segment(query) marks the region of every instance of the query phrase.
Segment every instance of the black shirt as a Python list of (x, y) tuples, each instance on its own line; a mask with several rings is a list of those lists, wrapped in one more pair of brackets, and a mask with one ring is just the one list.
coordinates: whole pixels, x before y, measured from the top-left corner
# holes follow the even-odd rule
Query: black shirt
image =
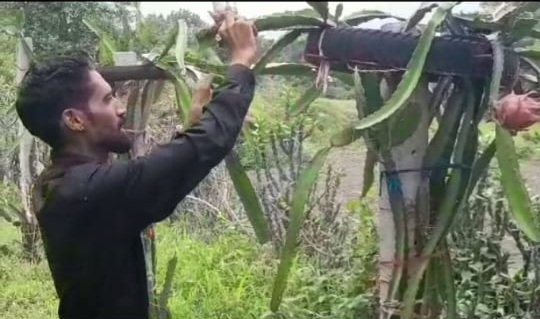
[(228, 68), (228, 84), (216, 94), (205, 108), (201, 121), (167, 144), (156, 147), (149, 155), (133, 160), (101, 163), (82, 157), (75, 157), (53, 160), (53, 164), (45, 169), (36, 184), (34, 197), (39, 224), (49, 265), (60, 302), (58, 312), (61, 319), (148, 319), (148, 302), (145, 264), (140, 233), (144, 228), (169, 216), (180, 202), (232, 149), (239, 134), (254, 93), (255, 79), (251, 70), (241, 65), (234, 65)]

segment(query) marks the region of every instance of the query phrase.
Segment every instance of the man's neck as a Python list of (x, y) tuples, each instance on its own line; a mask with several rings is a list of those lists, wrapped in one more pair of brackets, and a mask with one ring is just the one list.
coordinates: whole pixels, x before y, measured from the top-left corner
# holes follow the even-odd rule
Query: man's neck
[(51, 159), (53, 162), (70, 164), (68, 163), (73, 162), (85, 162), (94, 161), (102, 163), (105, 163), (109, 161), (109, 153), (105, 151), (99, 150), (95, 148), (89, 147), (83, 143), (78, 145), (68, 145), (58, 150), (53, 150), (51, 155)]

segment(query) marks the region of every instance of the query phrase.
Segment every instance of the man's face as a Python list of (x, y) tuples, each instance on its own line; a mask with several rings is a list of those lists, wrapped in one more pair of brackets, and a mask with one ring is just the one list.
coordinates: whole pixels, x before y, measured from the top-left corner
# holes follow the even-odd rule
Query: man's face
[(129, 151), (131, 147), (131, 142), (122, 129), (125, 119), (126, 109), (118, 99), (114, 96), (114, 92), (110, 86), (97, 71), (90, 71), (89, 80), (90, 97), (85, 112), (84, 120), (85, 134), (93, 145), (108, 152), (119, 153), (125, 153)]

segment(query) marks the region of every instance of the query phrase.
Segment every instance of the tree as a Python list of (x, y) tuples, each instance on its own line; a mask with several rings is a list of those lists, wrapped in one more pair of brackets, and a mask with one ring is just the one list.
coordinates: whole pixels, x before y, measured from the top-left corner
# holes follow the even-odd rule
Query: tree
[[(81, 49), (94, 53), (98, 39), (83, 23), (83, 18), (94, 17), (103, 21), (115, 21), (118, 15), (114, 7), (106, 2), (2, 2), (0, 5), (0, 11), (7, 15), (22, 15), (24, 20), (25, 30), (25, 34), (33, 39), (35, 48), (35, 53), (36, 57), (44, 56), (59, 51), (75, 49)], [(50, 22), (55, 20), (55, 24)]]

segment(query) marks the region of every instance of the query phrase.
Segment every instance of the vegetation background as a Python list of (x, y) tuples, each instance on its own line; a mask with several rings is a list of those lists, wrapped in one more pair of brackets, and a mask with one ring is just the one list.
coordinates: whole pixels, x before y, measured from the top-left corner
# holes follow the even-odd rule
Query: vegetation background
[[(316, 98), (300, 116), (290, 116), (287, 110), (314, 84), (311, 78), (298, 76), (260, 76), (252, 108), (257, 122), (254, 132), (238, 144), (237, 152), (260, 197), (266, 214), (272, 219), (271, 242), (264, 245), (259, 244), (223, 163), (178, 207), (174, 215), (156, 226), (157, 287), (165, 285), (168, 262), (175, 256), (177, 261), (168, 301), (171, 318), (260, 318), (270, 315), (269, 308), (280, 258), (276, 252), (284, 243), (290, 208), (278, 192), (291, 192), (300, 172), (332, 135), (356, 121), (357, 112), (354, 88), (333, 77), (326, 93)], [(367, 149), (362, 139), (341, 148), (332, 149), (318, 179), (317, 186), (308, 201), (308, 212), (301, 235), (301, 244), (292, 266), (280, 313), (285, 318), (377, 318), (379, 309), (377, 301), (379, 236), (377, 221), (379, 182), (377, 178), (366, 197), (361, 198)], [(536, 255), (537, 246), (526, 239), (511, 221), (496, 165), (481, 180), (448, 237), (456, 283), (454, 295), (461, 318), (539, 318), (540, 300), (537, 296), (540, 267)], [(17, 41), (8, 27), (0, 31), (0, 231), (0, 314), (7, 319), (56, 319), (57, 301), (49, 271), (38, 240), (34, 243), (27, 237), (36, 231), (25, 227), (24, 202), (21, 198), (21, 154), (24, 143), (13, 107), (16, 94), (17, 56)], [(24, 34), (32, 39), (35, 59), (67, 49), (82, 48), (104, 60), (103, 40), (84, 21), (90, 21), (101, 30), (106, 30), (117, 51), (133, 51), (139, 54), (158, 52), (168, 44), (168, 32), (183, 18), (189, 30), (188, 48), (195, 46), (195, 34), (209, 25), (194, 12), (180, 9), (167, 15), (141, 15), (137, 2), (1, 2), (0, 7), (0, 22), (12, 22), (14, 12), (24, 12)], [(152, 109), (147, 127), (149, 146), (166, 141), (177, 122), (175, 87), (167, 83)], [(540, 193), (540, 132), (536, 126), (529, 131), (518, 135), (515, 140), (523, 175), (532, 195)], [(302, 36), (281, 51), (272, 62), (302, 63), (306, 39)], [(31, 159), (34, 175), (47, 161), (47, 148), (36, 142), (23, 154)], [(482, 141), (490, 141), (495, 134), (492, 124), (482, 123), (479, 127)], [(483, 2), (477, 16), (494, 11), (498, 2)], [(260, 34), (263, 51), (271, 47), (274, 40)]]

